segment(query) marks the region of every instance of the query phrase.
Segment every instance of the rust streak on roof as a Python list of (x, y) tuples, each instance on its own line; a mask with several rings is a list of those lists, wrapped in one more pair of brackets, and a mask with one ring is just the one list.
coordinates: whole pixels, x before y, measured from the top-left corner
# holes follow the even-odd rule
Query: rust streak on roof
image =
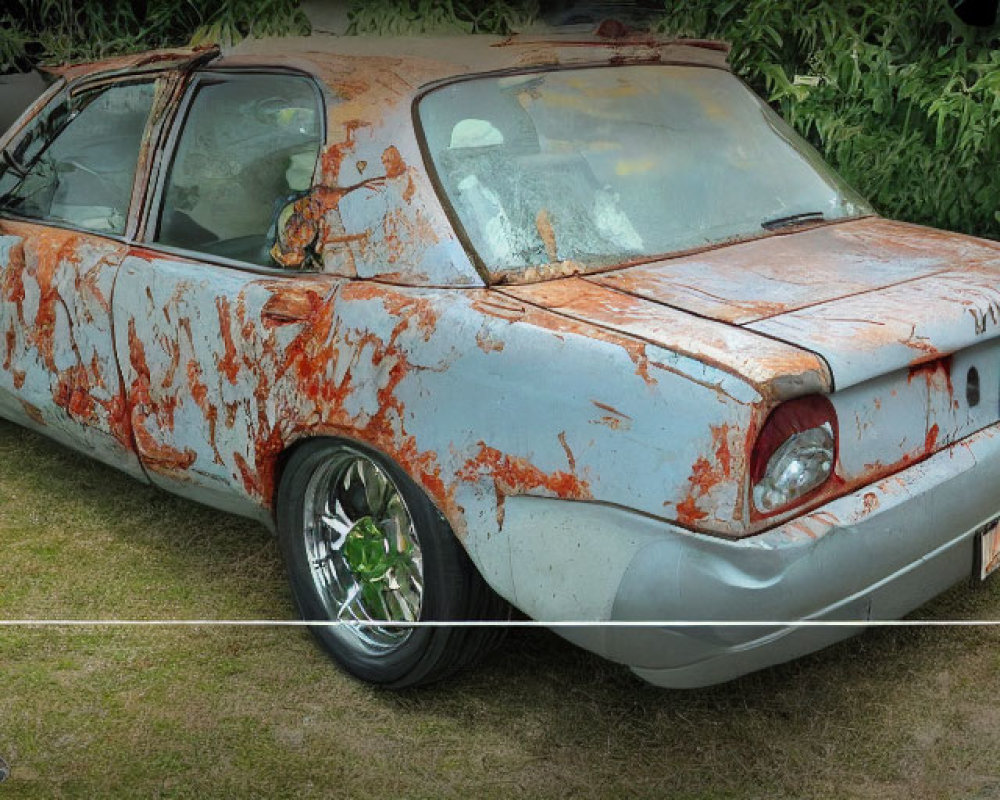
[(170, 48), (123, 55), (91, 62), (83, 62), (41, 67), (44, 71), (70, 81), (83, 77), (105, 73), (113, 73), (128, 70), (177, 67), (192, 62), (210, 59), (219, 52), (218, 45), (208, 44), (190, 48)]
[[(499, 36), (473, 35), (442, 37), (415, 36), (409, 37), (344, 37), (316, 34), (312, 36), (246, 40), (225, 51), (220, 65), (241, 66), (264, 63), (291, 66), (311, 72), (322, 78), (363, 70), (392, 72), (397, 81), (416, 87), (433, 81), (475, 73), (541, 67), (655, 62), (696, 65), (727, 69), (728, 44), (720, 41), (679, 39), (645, 34), (614, 39), (561, 34)], [(363, 58), (369, 66), (357, 64)]]

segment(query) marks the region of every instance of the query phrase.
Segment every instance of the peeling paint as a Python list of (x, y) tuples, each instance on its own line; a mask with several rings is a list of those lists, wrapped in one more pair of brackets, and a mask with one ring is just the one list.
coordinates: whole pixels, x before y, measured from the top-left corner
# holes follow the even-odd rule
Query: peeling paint
[(18, 222), (1, 221), (0, 240), (16, 242), (7, 251), (0, 284), (0, 323), (4, 332), (0, 396), (7, 392), (16, 396), (30, 424), (54, 428), (62, 439), (78, 438), (93, 456), (140, 476), (142, 471), (133, 450), (130, 426), (124, 410), (124, 391), (120, 384), (111, 342), (112, 320), (108, 298), (117, 268), (127, 248), (94, 236)]

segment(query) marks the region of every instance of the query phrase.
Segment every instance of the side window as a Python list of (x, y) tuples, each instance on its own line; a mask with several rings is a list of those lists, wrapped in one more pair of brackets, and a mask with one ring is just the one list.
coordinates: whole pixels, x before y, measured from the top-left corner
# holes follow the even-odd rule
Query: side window
[(124, 233), (140, 147), (155, 93), (155, 84), (151, 81), (106, 86), (83, 91), (57, 101), (41, 115), (39, 121), (18, 144), (0, 176), (0, 208), (26, 217), (59, 221), (97, 232)]
[(279, 213), (287, 204), (309, 190), (321, 142), (322, 128), (320, 99), (314, 84), (308, 78), (286, 75), (231, 75), (205, 76), (198, 81), (164, 184), (155, 241), (163, 244), (266, 266), (275, 266), (269, 254)]

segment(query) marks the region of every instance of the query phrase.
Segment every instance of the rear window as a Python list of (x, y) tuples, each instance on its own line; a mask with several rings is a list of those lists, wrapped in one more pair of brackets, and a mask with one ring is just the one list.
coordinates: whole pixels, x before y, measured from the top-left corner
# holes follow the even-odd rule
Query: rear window
[(548, 274), (544, 267), (559, 266), (559, 272), (584, 271), (761, 233), (763, 223), (794, 215), (819, 212), (828, 220), (871, 211), (821, 160), (818, 154), (737, 79), (723, 70), (690, 66), (636, 66), (579, 69), (465, 80), (434, 90), (422, 99), (417, 110), (428, 151), (445, 196), (484, 266), (497, 278), (527, 280)]

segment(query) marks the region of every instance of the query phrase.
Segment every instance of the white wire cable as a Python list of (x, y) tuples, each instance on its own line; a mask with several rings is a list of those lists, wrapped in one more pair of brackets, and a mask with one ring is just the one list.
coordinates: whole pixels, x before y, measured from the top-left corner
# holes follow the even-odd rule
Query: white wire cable
[(1000, 627), (1000, 620), (752, 620), (721, 620), (703, 621), (693, 620), (591, 621), (581, 620), (547, 621), (524, 620), (490, 621), (329, 621), (266, 619), (29, 619), (0, 620), (0, 628), (25, 627), (294, 627), (327, 627), (334, 626), (361, 627), (440, 628), (444, 627), (573, 628), (603, 627), (612, 628), (685, 628), (708, 627), (789, 628), (860, 627), (870, 628), (965, 627)]

